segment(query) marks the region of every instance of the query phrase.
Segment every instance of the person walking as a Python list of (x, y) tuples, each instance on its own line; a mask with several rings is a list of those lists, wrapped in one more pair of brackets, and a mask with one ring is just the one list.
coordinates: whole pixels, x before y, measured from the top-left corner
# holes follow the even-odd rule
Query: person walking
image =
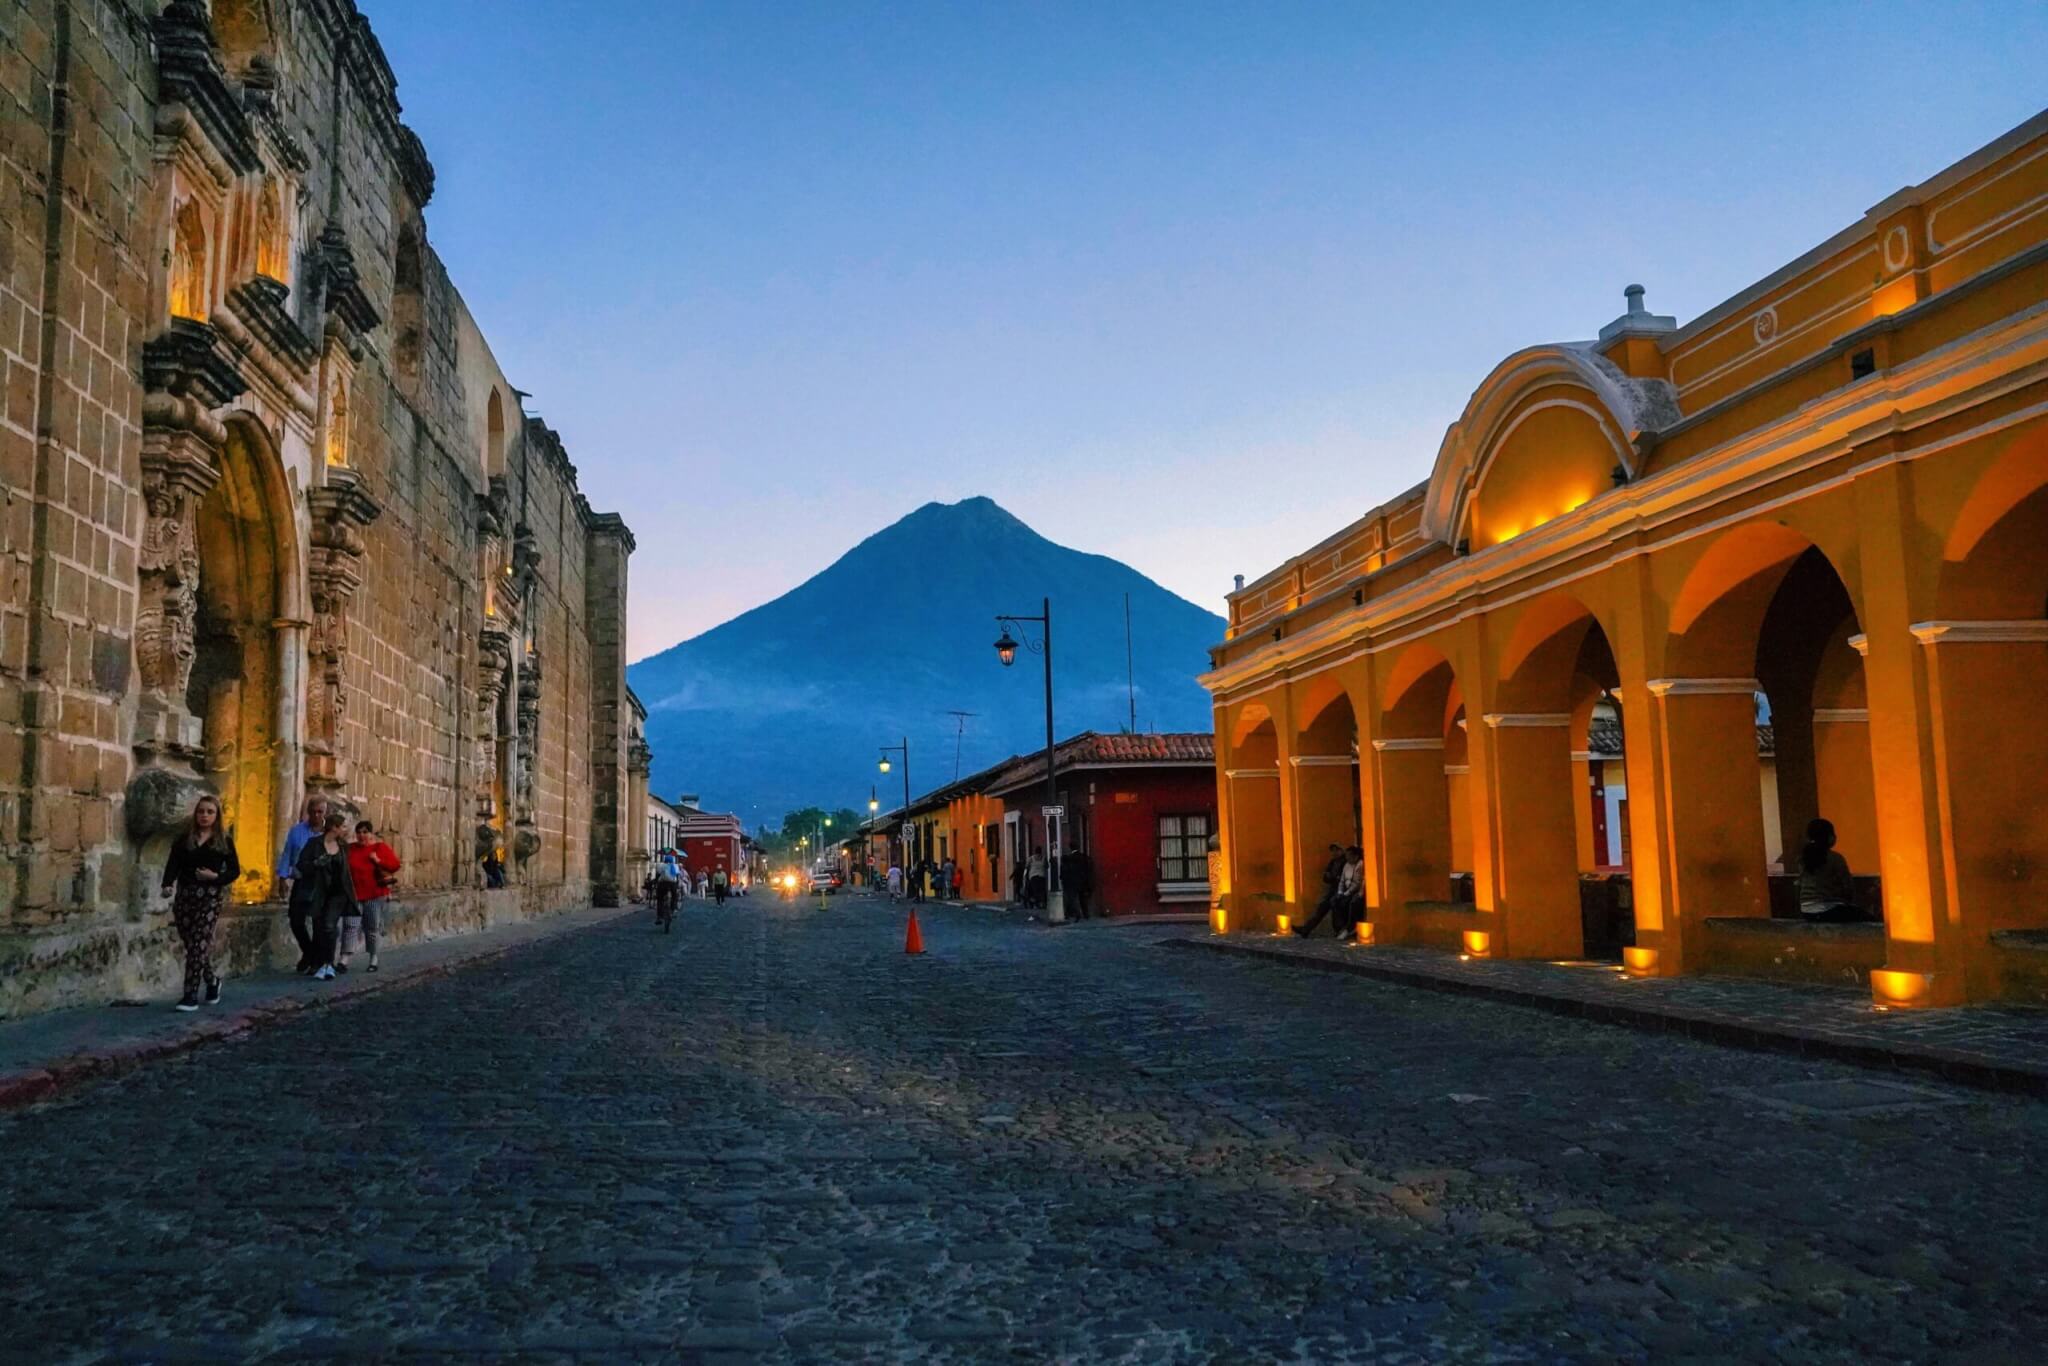
[(1091, 901), (1094, 884), (1094, 871), (1091, 858), (1076, 845), (1070, 847), (1062, 862), (1060, 872), (1067, 907), (1076, 918), (1084, 920), (1092, 917)]
[(307, 843), (299, 855), (292, 891), (292, 915), (310, 927), (312, 937), (310, 959), (314, 965), (310, 975), (322, 981), (335, 979), (336, 928), (346, 916), (361, 914), (355, 898), (345, 838), (346, 818), (341, 812), (330, 812), (324, 820), (321, 836)]
[(338, 971), (347, 972), (347, 960), (351, 951), (348, 937), (351, 932), (359, 934), (368, 955), (367, 969), (372, 972), (380, 971), (379, 952), (383, 914), (396, 883), (401, 864), (399, 857), (390, 845), (377, 837), (373, 824), (367, 820), (360, 820), (355, 827), (355, 841), (347, 850), (352, 883), (360, 914), (344, 924), (336, 965)]
[(303, 849), (321, 837), (328, 812), (328, 799), (321, 793), (308, 794), (302, 806), (301, 819), (286, 834), (275, 871), (280, 881), (281, 895), (286, 902), (290, 931), (300, 950), (300, 959), (294, 971), (308, 975), (320, 966), (314, 959), (314, 938), (306, 916), (305, 904), (297, 893), (298, 862)]
[(914, 863), (909, 871), (910, 889), (910, 898), (913, 904), (921, 904), (925, 902), (927, 893), (927, 881), (931, 873), (932, 865), (929, 859), (921, 858)]
[(1362, 849), (1357, 846), (1347, 848), (1333, 845), (1335, 877), (1327, 865), (1324, 876), (1329, 885), (1310, 919), (1294, 931), (1299, 937), (1308, 938), (1326, 917), (1332, 917), (1333, 933), (1340, 939), (1351, 929), (1357, 918), (1352, 901), (1362, 890)]
[(1027, 863), (1025, 881), (1025, 903), (1033, 909), (1042, 909), (1046, 906), (1047, 883), (1047, 862), (1043, 852), (1033, 848)]
[(729, 887), (729, 877), (727, 871), (723, 868), (719, 868), (712, 873), (711, 878), (712, 893), (716, 904), (722, 906), (727, 898)]
[(695, 883), (695, 896), (699, 899), (705, 899), (709, 894), (709, 877), (708, 872), (701, 870), (696, 874)]
[(956, 895), (957, 865), (953, 857), (949, 856), (940, 865), (938, 884), (938, 895), (941, 900), (947, 900)]
[(184, 951), (183, 994), (176, 1008), (181, 1011), (197, 1011), (203, 990), (206, 1004), (219, 1004), (222, 984), (213, 967), (212, 950), (215, 927), (228, 890), (240, 875), (240, 864), (231, 838), (224, 829), (220, 801), (208, 793), (195, 801), (186, 831), (173, 842), (159, 888), (171, 897), (170, 912)]
[(901, 901), (904, 890), (904, 876), (902, 868), (899, 864), (892, 862), (888, 870), (886, 878), (888, 892), (892, 901)]

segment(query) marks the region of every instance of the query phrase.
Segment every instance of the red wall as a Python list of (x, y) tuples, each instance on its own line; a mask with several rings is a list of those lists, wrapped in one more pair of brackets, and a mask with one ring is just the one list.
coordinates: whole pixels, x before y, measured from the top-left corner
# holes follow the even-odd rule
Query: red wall
[[(1085, 770), (1060, 778), (1062, 802), (1066, 807), (1068, 842), (1075, 840), (1075, 812), (1087, 814), (1086, 848), (1095, 866), (1095, 889), (1090, 905), (1095, 914), (1142, 914), (1169, 911), (1207, 912), (1201, 902), (1160, 904), (1157, 895), (1157, 820), (1160, 815), (1207, 815), (1211, 834), (1215, 831), (1216, 782), (1214, 769), (1206, 766)], [(1043, 847), (1044, 825), (1038, 810), (1043, 802), (1041, 789), (1009, 794), (1009, 801), (1025, 807), (1034, 847)]]
[(739, 869), (739, 840), (728, 836), (696, 836), (683, 838), (678, 845), (687, 858), (687, 868), (693, 879), (699, 871), (709, 874), (722, 866), (728, 873), (729, 877)]

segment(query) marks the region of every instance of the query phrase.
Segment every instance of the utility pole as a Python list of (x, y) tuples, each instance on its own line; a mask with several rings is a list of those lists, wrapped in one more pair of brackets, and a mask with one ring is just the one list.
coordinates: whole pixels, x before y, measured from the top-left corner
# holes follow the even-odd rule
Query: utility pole
[(955, 717), (957, 722), (956, 739), (956, 758), (955, 781), (958, 781), (961, 764), (962, 746), (964, 739), (964, 724), (966, 719), (977, 716), (977, 713), (959, 710), (949, 710), (947, 714)]

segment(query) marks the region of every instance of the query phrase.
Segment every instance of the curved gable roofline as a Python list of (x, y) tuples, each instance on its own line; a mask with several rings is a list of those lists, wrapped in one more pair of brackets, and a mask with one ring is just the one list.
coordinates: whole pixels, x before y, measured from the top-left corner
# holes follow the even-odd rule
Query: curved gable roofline
[(1422, 523), (1425, 536), (1455, 545), (1468, 493), (1477, 485), (1496, 446), (1513, 426), (1508, 420), (1518, 400), (1536, 386), (1561, 382), (1587, 391), (1620, 437), (1616, 451), (1618, 461), (1632, 478), (1639, 472), (1635, 442), (1640, 435), (1672, 424), (1679, 416), (1674, 395), (1667, 381), (1634, 379), (1597, 351), (1593, 342), (1545, 343), (1516, 352), (1498, 364), (1474, 392), (1460, 416), (1447, 430), (1426, 489)]

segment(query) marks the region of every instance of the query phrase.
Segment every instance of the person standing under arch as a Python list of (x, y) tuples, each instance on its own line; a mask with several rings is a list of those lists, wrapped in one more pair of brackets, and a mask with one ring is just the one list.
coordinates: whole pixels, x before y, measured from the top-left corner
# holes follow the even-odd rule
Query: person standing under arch
[(220, 1003), (222, 985), (211, 960), (214, 931), (229, 888), (240, 876), (240, 864), (231, 836), (225, 831), (220, 800), (207, 793), (196, 800), (186, 830), (174, 842), (161, 879), (160, 890), (171, 896), (170, 912), (184, 951), (183, 995), (176, 1008), (181, 1011), (198, 1010), (202, 989), (207, 1005)]

